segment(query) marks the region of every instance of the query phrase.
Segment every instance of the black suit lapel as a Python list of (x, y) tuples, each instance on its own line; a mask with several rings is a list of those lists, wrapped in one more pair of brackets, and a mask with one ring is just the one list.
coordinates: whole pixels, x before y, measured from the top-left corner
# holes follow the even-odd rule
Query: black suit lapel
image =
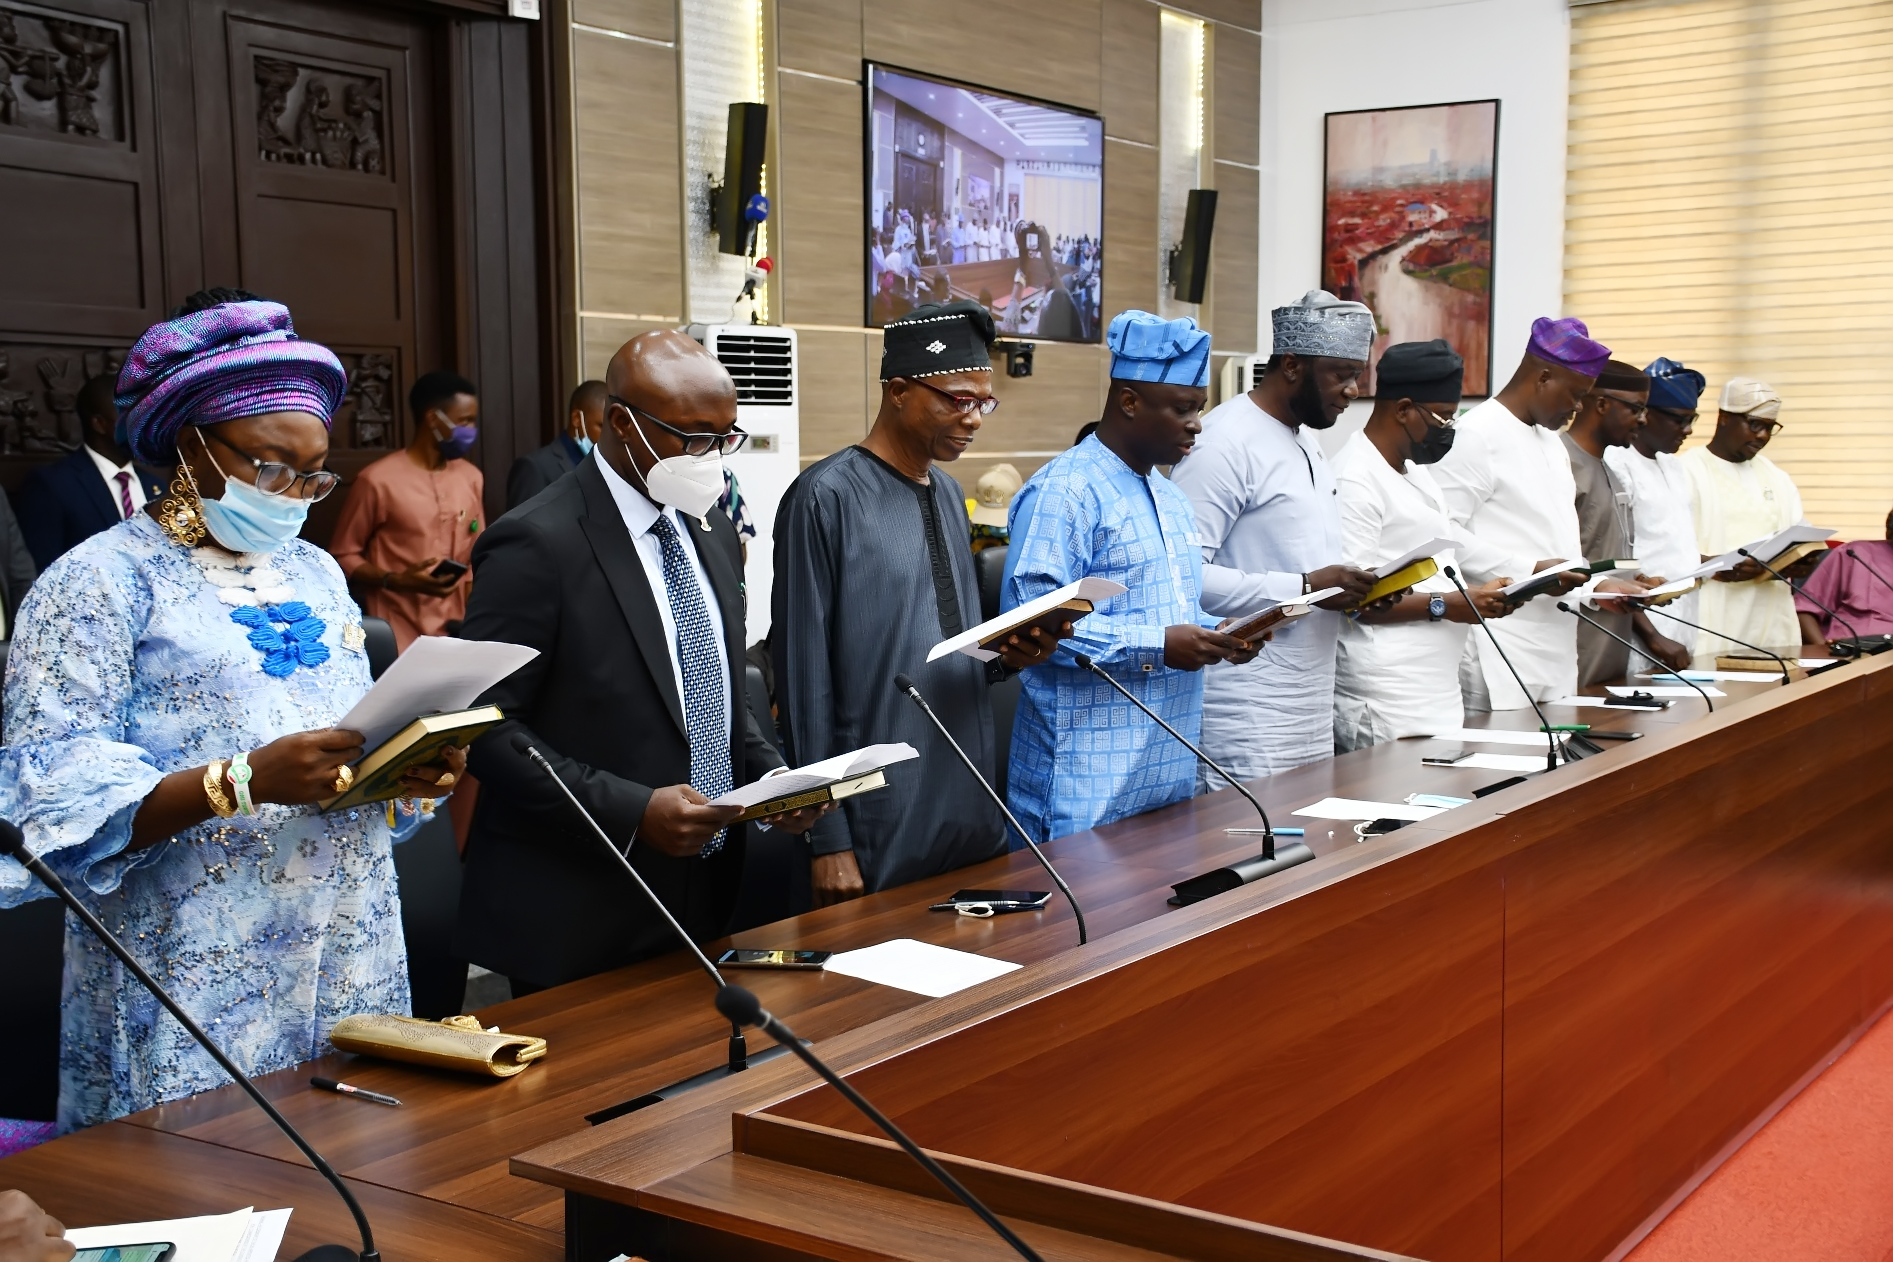
[(108, 487), (85, 447), (81, 446), (68, 457), (71, 474), (78, 482), (84, 497), (101, 529), (116, 524), (124, 518), (114, 492)]
[(586, 516), (580, 523), (658, 690), (679, 732), (687, 735), (681, 698), (678, 694), (670, 652), (656, 604), (656, 599), (621, 514), (594, 462), (595, 454), (581, 463), (575, 471), (586, 501)]

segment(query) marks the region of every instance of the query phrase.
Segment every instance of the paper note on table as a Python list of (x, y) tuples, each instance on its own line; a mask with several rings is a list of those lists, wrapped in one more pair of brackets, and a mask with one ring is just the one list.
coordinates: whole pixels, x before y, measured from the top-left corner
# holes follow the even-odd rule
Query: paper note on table
[[(1641, 705), (1633, 705), (1620, 702), (1612, 702), (1602, 697), (1568, 696), (1547, 701), (1542, 704), (1549, 706), (1580, 708), (1588, 707), (1642, 711), (1659, 710), (1665, 708), (1662, 704)], [(1643, 691), (1654, 692), (1650, 688)]]
[(99, 1249), (126, 1245), (169, 1242), (177, 1247), (168, 1262), (236, 1262), (237, 1252), (253, 1219), (253, 1209), (247, 1207), (229, 1214), (73, 1229), (67, 1231), (65, 1239), (79, 1249)]
[(1727, 696), (1725, 692), (1711, 685), (1702, 686), (1700, 693), (1695, 689), (1684, 684), (1671, 686), (1638, 686), (1608, 685), (1606, 690), (1614, 696), (1627, 697), (1641, 691), (1659, 699), (1672, 698), (1691, 698), (1706, 695), (1713, 698)]
[(1537, 756), (1475, 752), (1453, 764), (1453, 768), (1482, 769), (1515, 772), (1525, 772), (1542, 771), (1546, 769), (1547, 756), (1543, 754)]
[(336, 726), (364, 733), (366, 750), (373, 750), (420, 715), (464, 709), (492, 685), (509, 676), (539, 655), (536, 649), (508, 643), (429, 636), (417, 638)]
[(243, 1238), (231, 1262), (276, 1262), (293, 1210), (285, 1208), (280, 1210), (257, 1211), (252, 1214)]
[[(1508, 745), (1536, 746), (1542, 749), (1547, 746), (1546, 733), (1520, 730), (1462, 728), (1445, 730), (1431, 734), (1433, 739), (1466, 743), (1484, 743)], [(1567, 739), (1570, 733), (1555, 733), (1559, 740)]]
[(936, 998), (949, 995), (1019, 969), (1022, 965), (908, 939), (897, 939), (866, 948), (834, 954), (827, 962), (824, 970)]
[(1381, 802), (1330, 797), (1293, 811), (1294, 815), (1302, 817), (1358, 821), (1386, 818), (1414, 821), (1427, 819), (1447, 808), (1391, 802)]
[[(1679, 673), (1664, 671), (1647, 671), (1639, 672), (1640, 677), (1647, 677), (1657, 681), (1691, 680), (1700, 683), (1709, 683), (1727, 681), (1753, 683), (1766, 681), (1767, 677), (1760, 672), (1738, 671), (1690, 670)], [(1778, 683), (1778, 671), (1775, 678)]]

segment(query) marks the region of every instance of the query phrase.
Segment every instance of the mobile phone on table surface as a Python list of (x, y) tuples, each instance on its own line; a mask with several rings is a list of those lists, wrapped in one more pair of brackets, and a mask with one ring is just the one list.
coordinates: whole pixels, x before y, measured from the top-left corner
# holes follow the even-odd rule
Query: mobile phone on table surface
[(1641, 732), (1592, 728), (1583, 735), (1593, 740), (1630, 741), (1640, 739), (1645, 735)]
[(738, 948), (724, 951), (715, 962), (722, 967), (735, 968), (808, 970), (823, 969), (833, 952), (812, 950), (783, 950)]
[(990, 907), (996, 913), (1013, 912), (1044, 909), (1051, 897), (1051, 891), (985, 889), (963, 889), (956, 892), (943, 902), (932, 906), (929, 910), (953, 910), (961, 907), (980, 906)]
[(467, 573), (470, 567), (465, 563), (450, 558), (443, 560), (430, 571), (430, 576), (436, 579), (457, 579)]
[(175, 1254), (175, 1244), (167, 1242), (157, 1243), (135, 1244), (82, 1249), (75, 1254), (72, 1262), (168, 1262)]
[(1447, 767), (1455, 766), (1472, 757), (1475, 751), (1456, 746), (1450, 747), (1435, 754), (1424, 755), (1421, 760), (1423, 765)]

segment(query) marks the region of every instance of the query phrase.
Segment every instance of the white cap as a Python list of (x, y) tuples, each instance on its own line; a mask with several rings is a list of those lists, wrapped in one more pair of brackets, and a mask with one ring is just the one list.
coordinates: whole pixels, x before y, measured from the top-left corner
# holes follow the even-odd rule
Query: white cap
[(1767, 420), (1778, 419), (1781, 407), (1781, 398), (1773, 388), (1757, 379), (1746, 377), (1734, 377), (1727, 381), (1721, 392), (1718, 406), (1720, 411)]
[(1023, 480), (1017, 469), (1009, 463), (999, 463), (988, 470), (976, 481), (975, 492), (976, 505), (969, 516), (973, 524), (1002, 528), (1008, 525), (1008, 512), (1010, 501), (1021, 487)]

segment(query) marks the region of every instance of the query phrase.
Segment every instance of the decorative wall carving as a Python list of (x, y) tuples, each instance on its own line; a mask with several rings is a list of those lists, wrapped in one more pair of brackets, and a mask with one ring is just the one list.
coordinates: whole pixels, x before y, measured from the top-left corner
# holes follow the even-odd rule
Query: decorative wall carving
[(387, 449), (396, 444), (396, 355), (390, 351), (340, 355), (348, 371), (348, 388), (333, 431), (338, 435), (347, 432), (351, 448), (368, 450)]
[(83, 440), (83, 428), (76, 411), (76, 398), (83, 384), (94, 375), (107, 374), (115, 378), (125, 359), (125, 350), (9, 344), (0, 346), (0, 456), (22, 453), (58, 454), (74, 450)]
[(120, 141), (125, 138), (120, 106), (123, 43), (119, 29), (0, 4), (0, 124)]
[(260, 160), (379, 174), (384, 170), (383, 118), (385, 113), (382, 78), (373, 74), (356, 75), (259, 55), (253, 60), (258, 103), (257, 128)]

